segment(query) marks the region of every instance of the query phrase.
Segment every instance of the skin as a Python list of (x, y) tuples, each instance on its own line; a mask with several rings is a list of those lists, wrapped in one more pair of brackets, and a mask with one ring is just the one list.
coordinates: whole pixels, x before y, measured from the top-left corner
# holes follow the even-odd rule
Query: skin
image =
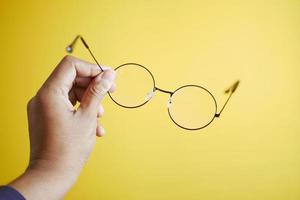
[[(100, 103), (107, 91), (113, 92), (115, 88), (114, 82), (115, 72), (109, 68), (105, 68), (103, 73), (98, 66), (78, 59), (70, 56), (65, 56), (58, 65), (33, 98), (29, 102), (27, 107), (30, 141), (30, 161), (26, 171), (9, 185), (19, 191), (26, 199), (31, 200), (41, 199), (52, 200), (62, 199), (66, 193), (76, 181), (83, 167), (87, 161), (91, 153), (95, 143), (96, 136), (104, 136), (104, 130), (99, 122), (99, 118), (103, 115), (104, 110)], [(76, 102), (80, 102), (79, 108), (75, 109), (74, 106)]]

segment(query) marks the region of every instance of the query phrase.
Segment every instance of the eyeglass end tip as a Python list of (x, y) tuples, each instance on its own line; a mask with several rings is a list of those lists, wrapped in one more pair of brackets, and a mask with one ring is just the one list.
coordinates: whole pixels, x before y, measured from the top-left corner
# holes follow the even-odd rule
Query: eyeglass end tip
[(226, 90), (225, 89), (225, 94), (230, 93), (228, 92), (234, 93), (238, 86), (239, 86), (240, 82), (240, 80), (237, 80), (231, 87)]
[(73, 52), (73, 48), (70, 46), (68, 46), (67, 45), (66, 50), (68, 53), (72, 53)]

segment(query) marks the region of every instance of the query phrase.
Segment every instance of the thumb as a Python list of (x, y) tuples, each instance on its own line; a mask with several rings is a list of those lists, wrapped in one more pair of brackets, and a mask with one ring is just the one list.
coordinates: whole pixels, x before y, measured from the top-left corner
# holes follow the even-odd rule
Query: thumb
[(111, 87), (115, 78), (115, 72), (112, 70), (105, 70), (104, 72), (95, 77), (86, 90), (82, 98), (79, 109), (83, 112), (85, 112), (96, 115), (98, 110), (99, 104), (100, 102)]

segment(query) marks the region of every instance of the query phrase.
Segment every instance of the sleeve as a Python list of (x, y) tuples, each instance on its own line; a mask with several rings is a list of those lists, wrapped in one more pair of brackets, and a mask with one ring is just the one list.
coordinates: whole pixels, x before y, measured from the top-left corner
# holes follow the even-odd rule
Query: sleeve
[(13, 188), (9, 186), (0, 186), (0, 200), (25, 200), (25, 199), (18, 191)]

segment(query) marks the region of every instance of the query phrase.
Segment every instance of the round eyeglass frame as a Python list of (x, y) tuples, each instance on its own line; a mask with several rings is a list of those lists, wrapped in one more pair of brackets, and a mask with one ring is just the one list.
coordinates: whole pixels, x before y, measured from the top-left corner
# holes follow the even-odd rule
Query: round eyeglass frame
[[(150, 74), (153, 84), (153, 87), (152, 92), (155, 92), (156, 89), (154, 76), (153, 75), (150, 71), (149, 69), (148, 69), (144, 66), (140, 64), (136, 63), (125, 63), (119, 66), (114, 69), (116, 71), (121, 68), (128, 65), (135, 65), (144, 69)], [(136, 108), (140, 107), (144, 105), (148, 102), (149, 102), (151, 98), (150, 98), (144, 102), (135, 106), (130, 106), (124, 105), (115, 100), (110, 93), (109, 91), (108, 93), (109, 95), (113, 102), (114, 102), (118, 105), (124, 108)]]
[[(217, 117), (218, 117), (217, 110), (217, 103), (215, 98), (211, 92), (207, 89), (201, 86), (197, 85), (189, 84), (191, 85), (184, 85), (178, 88), (174, 91), (173, 92), (162, 90), (156, 87), (155, 80), (154, 76), (153, 75), (149, 69), (142, 65), (137, 63), (125, 63), (121, 65), (120, 65), (114, 69), (116, 71), (121, 68), (130, 65), (134, 65), (142, 68), (148, 72), (151, 77), (153, 83), (153, 87), (152, 92), (154, 92), (157, 90), (159, 90), (163, 92), (168, 93), (170, 94), (169, 103), (171, 103), (171, 99), (173, 95), (174, 94), (178, 91), (184, 88), (189, 87), (196, 87), (203, 90), (207, 93), (208, 93), (211, 98), (213, 99), (215, 110), (213, 114), (213, 117), (204, 125), (197, 128), (189, 128), (184, 126), (177, 122), (176, 121), (172, 115), (170, 111), (170, 107), (168, 105), (168, 114), (171, 120), (179, 127), (183, 129), (190, 130), (199, 130), (206, 127), (210, 124), (211, 124), (213, 120)], [(117, 104), (119, 106), (124, 108), (128, 108), (132, 109), (133, 108), (137, 108), (142, 106), (149, 102), (152, 99), (150, 98), (148, 99), (144, 102), (138, 105), (134, 106), (130, 106), (124, 105), (115, 100), (109, 91), (108, 94), (113, 102)]]

